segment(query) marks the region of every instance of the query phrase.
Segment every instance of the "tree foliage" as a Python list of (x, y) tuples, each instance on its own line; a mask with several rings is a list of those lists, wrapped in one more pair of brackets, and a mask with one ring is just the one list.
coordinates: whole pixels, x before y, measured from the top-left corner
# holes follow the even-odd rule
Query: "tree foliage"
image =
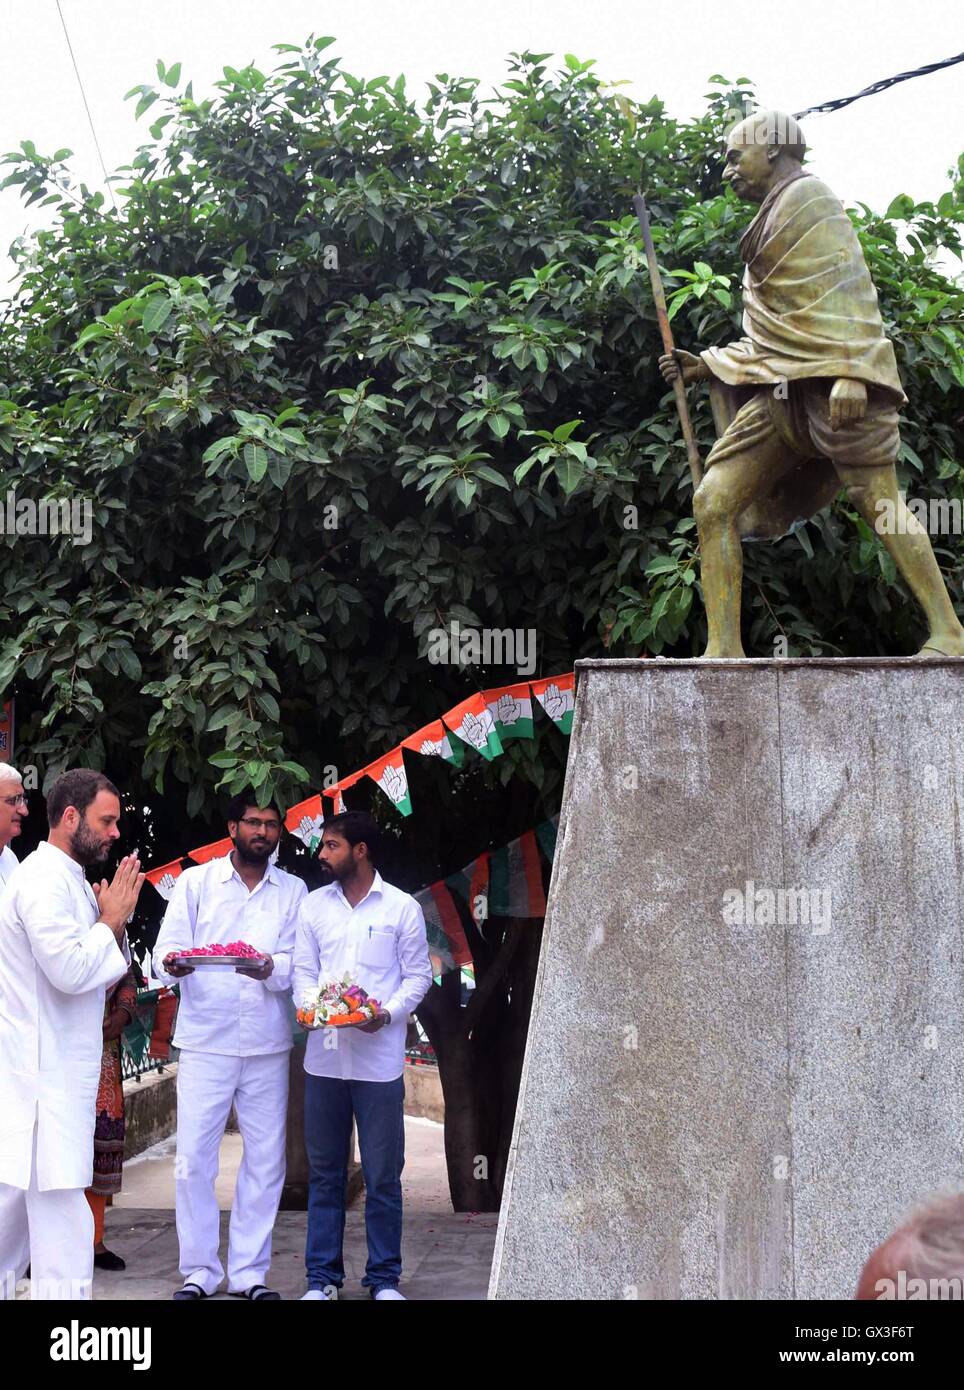
[[(645, 188), (681, 347), (723, 342), (738, 333), (738, 237), (752, 211), (718, 188), (727, 113), (748, 84), (715, 79), (702, 119), (682, 122), (614, 91), (571, 54), (558, 72), (543, 54), (512, 55), (510, 79), (489, 99), (474, 80), (441, 74), (417, 103), (401, 78), (356, 79), (328, 54), (330, 38), (301, 46), (283, 45), (275, 73), (226, 67), (217, 97), (197, 102), (175, 63), (132, 93), (152, 135), (121, 178), (118, 213), (69, 177), (67, 149), (45, 158), (27, 141), (8, 158), (7, 184), (54, 210), (54, 226), (18, 247), (18, 289), (0, 324), (0, 497), (89, 497), (94, 510), (91, 542), (6, 535), (0, 545), (0, 687), (17, 695), (21, 738), (48, 780), (69, 763), (108, 767), (136, 795), (178, 808), (160, 855), (184, 848), (185, 816), (203, 832), (222, 790), (248, 781), (291, 802), (320, 786), (325, 765), (351, 772), (470, 691), (514, 678), (513, 670), (434, 666), (425, 659), (428, 632), (449, 625), (537, 630), (540, 673), (566, 669), (581, 655), (698, 652), (704, 640), (688, 470), (671, 398), (655, 371), (660, 344), (630, 196)], [(960, 184), (934, 206), (897, 198), (884, 215), (854, 211), (911, 402), (904, 422), (903, 480), (914, 493), (960, 498), (961, 290), (932, 267), (936, 248), (959, 252)], [(920, 618), (878, 540), (844, 503), (790, 537), (747, 553), (747, 649), (764, 653), (785, 633), (789, 652), (862, 654), (917, 649)], [(529, 781), (536, 815), (555, 809), (562, 757), (519, 741), (484, 776)], [(938, 548), (961, 606), (960, 541)], [(693, 393), (696, 429), (704, 454), (713, 440), (707, 400)]]

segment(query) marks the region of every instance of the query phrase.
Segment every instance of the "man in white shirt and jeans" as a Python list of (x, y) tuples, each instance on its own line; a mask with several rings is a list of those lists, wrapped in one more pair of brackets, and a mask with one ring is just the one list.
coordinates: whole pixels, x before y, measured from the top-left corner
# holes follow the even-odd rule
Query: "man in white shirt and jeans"
[[(164, 981), (180, 980), (181, 997), (173, 1042), (180, 1050), (177, 1083), (177, 1151), (175, 1171), (175, 1210), (183, 1285), (173, 1297), (186, 1302), (215, 1294), (225, 1275), (219, 1256), (219, 1211), (215, 1190), (221, 1140), (233, 1102), (244, 1147), (231, 1213), (228, 1254), (228, 1293), (254, 1301), (281, 1297), (264, 1285), (271, 1257), (271, 1238), (284, 1180), (289, 1051), (293, 1043), (290, 992), (295, 916), (306, 889), (303, 881), (269, 863), (281, 835), (282, 819), (277, 805), (262, 806), (252, 790), (234, 798), (228, 811), (228, 833), (235, 846), (228, 855), (188, 869), (176, 881), (153, 952), (154, 973)], [(241, 940), (265, 955), (264, 966), (197, 969), (175, 966), (171, 958), (186, 949)]]
[(348, 1148), (353, 1115), (357, 1128), (366, 1193), (365, 1213), (368, 1259), (363, 1283), (376, 1300), (400, 1300), (402, 1208), (401, 1174), (404, 1162), (404, 1055), (408, 1016), (430, 989), (432, 977), (423, 912), (413, 897), (385, 882), (374, 868), (378, 831), (370, 815), (347, 811), (325, 821), (319, 858), (337, 881), (309, 894), (300, 907), (296, 927), (294, 994), (296, 1004), (323, 984), (349, 977), (382, 1005), (372, 1022), (352, 1028), (323, 1028), (309, 1032), (305, 1058), (305, 1138), (309, 1164), (309, 1197), (306, 1260), (308, 1287), (304, 1300), (328, 1300), (344, 1281), (343, 1241)]
[(28, 812), (21, 774), (10, 763), (0, 763), (0, 891), (18, 865), (18, 860), (10, 848), (10, 841), (21, 833), (21, 822)]

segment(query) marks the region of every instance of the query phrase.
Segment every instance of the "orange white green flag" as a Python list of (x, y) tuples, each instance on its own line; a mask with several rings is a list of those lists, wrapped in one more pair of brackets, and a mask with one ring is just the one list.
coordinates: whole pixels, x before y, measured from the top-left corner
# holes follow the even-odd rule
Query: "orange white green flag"
[(532, 698), (528, 681), (484, 691), (486, 706), (492, 718), (501, 742), (516, 738), (533, 738)]
[(323, 789), (322, 796), (331, 800), (333, 804), (332, 814), (342, 814), (346, 809), (343, 793), (362, 778), (366, 774), (364, 769), (342, 779), (332, 787)]
[(504, 751), (494, 718), (488, 707), (485, 695), (479, 692), (460, 703), (442, 717), (447, 728), (488, 760), (492, 760)]
[(311, 855), (316, 854), (321, 842), (324, 819), (324, 811), (320, 795), (316, 795), (291, 807), (285, 817), (285, 825), (289, 832), (301, 840), (307, 847)]
[(404, 740), (400, 746), (425, 756), (438, 757), (457, 766), (464, 762), (464, 747), (445, 727), (441, 719), (437, 719)]
[(547, 713), (564, 733), (568, 735), (571, 731), (574, 708), (575, 674), (571, 673), (548, 677), (537, 681), (530, 682), (532, 694)]
[(230, 837), (226, 837), (222, 840), (188, 851), (189, 857), (198, 864), (206, 863), (214, 859), (224, 857), (230, 853), (234, 846)]
[(170, 899), (177, 879), (182, 872), (182, 863), (180, 857), (176, 860), (146, 872), (145, 877), (166, 901)]
[(405, 767), (402, 747), (400, 746), (368, 766), (364, 771), (379, 787), (404, 817), (410, 815), (412, 810), (407, 774)]

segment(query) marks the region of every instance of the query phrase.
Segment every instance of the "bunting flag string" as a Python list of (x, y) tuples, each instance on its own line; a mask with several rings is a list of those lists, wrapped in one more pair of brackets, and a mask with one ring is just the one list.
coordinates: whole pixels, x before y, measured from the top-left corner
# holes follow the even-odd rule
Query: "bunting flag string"
[(545, 917), (546, 903), (539, 849), (552, 865), (559, 817), (555, 816), (497, 850), (485, 851), (460, 870), (414, 894), (423, 910), (433, 971), (436, 980), (448, 970), (473, 963), (455, 899), (456, 894), (466, 903), (473, 921), (484, 937), (485, 924), (490, 916)]
[[(371, 779), (404, 817), (412, 813), (411, 794), (403, 751), (439, 758), (459, 768), (464, 762), (466, 748), (471, 748), (488, 761), (503, 753), (505, 744), (513, 739), (534, 737), (533, 700), (539, 705), (565, 735), (570, 735), (575, 701), (575, 674), (569, 672), (532, 681), (527, 680), (476, 693), (402, 741), (395, 749), (289, 809), (284, 820), (287, 830), (303, 842), (312, 856), (318, 851), (326, 812), (333, 815), (346, 810), (344, 792), (364, 778)], [(183, 868), (181, 858), (148, 871), (146, 876), (163, 898), (168, 899)], [(466, 885), (474, 921), (485, 923), (489, 866), (486, 860), (485, 880)], [(229, 837), (189, 851), (183, 857), (199, 864), (227, 855), (233, 846)], [(544, 852), (548, 841), (539, 827), (535, 833)], [(503, 873), (500, 860), (497, 873)]]

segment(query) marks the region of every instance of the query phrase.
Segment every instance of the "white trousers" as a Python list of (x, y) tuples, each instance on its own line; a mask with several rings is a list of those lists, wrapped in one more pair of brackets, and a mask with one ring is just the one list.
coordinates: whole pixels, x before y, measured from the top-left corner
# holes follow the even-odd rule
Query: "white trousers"
[(232, 1103), (235, 1107), (243, 1146), (229, 1226), (228, 1267), (228, 1292), (242, 1292), (265, 1281), (271, 1257), (271, 1238), (285, 1176), (285, 1151), (289, 1058), (288, 1051), (245, 1058), (181, 1049), (177, 1080), (177, 1148), (175, 1170), (176, 1223), (180, 1255), (180, 1271), (185, 1280), (198, 1284), (209, 1295), (217, 1291), (225, 1275), (219, 1256), (220, 1217), (214, 1186), (219, 1167), (219, 1148)]
[(56, 1189), (40, 1192), (37, 1187), (37, 1128), (34, 1124), (30, 1186), (25, 1190), (0, 1183), (0, 1301), (14, 1299), (17, 1286), (29, 1262), (31, 1269), (31, 1299), (91, 1299), (92, 1293), (94, 1242), (94, 1219), (82, 1188)]

